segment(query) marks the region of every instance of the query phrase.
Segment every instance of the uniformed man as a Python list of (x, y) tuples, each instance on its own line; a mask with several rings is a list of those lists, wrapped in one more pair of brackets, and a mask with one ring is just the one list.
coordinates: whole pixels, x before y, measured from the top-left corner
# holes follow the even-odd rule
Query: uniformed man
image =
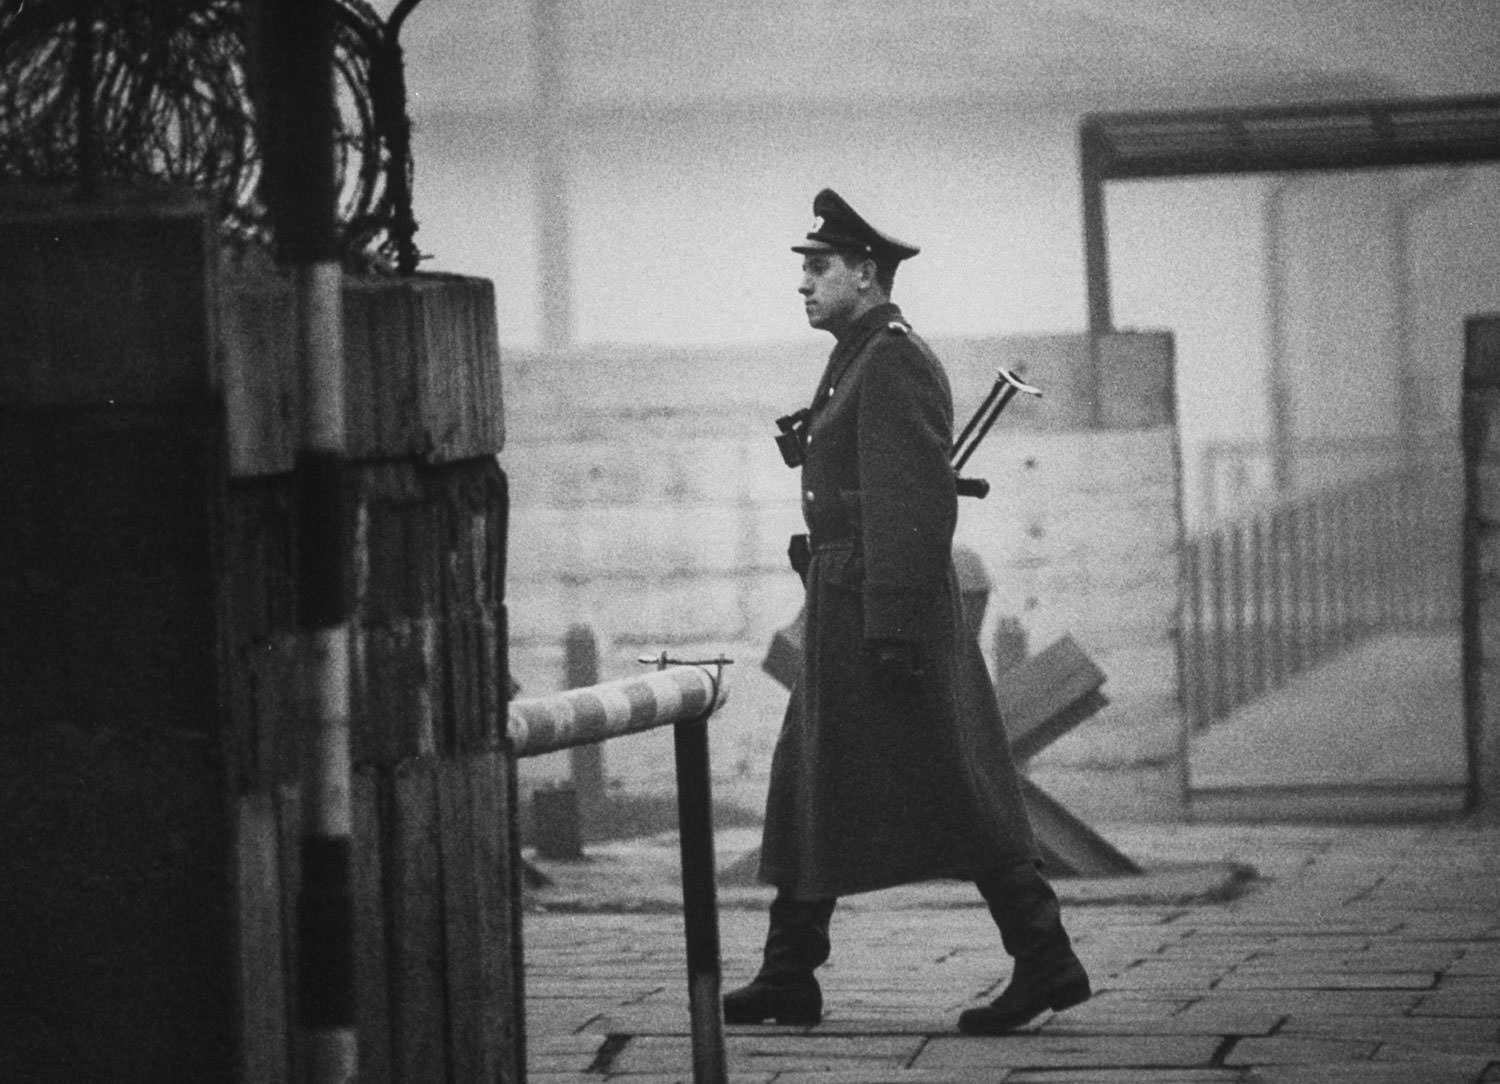
[(809, 325), (831, 333), (837, 341), (808, 410), (783, 419), (783, 452), (800, 465), (806, 539), (793, 539), (793, 558), (806, 586), (804, 654), (773, 760), (759, 876), (776, 887), (762, 967), (753, 981), (723, 998), (728, 1023), (815, 1024), (822, 1016), (822, 993), (813, 971), (830, 955), (829, 922), (838, 896), (931, 879), (954, 878), (976, 882), (1014, 964), (1008, 985), (993, 1003), (964, 1011), (957, 1024), (963, 1033), (996, 1034), (1015, 1029), (1043, 1012), (1073, 1006), (1090, 997), (1090, 982), (1062, 925), (1057, 897), (1039, 870), (1038, 853), (985, 663), (964, 619), (951, 550), (958, 505), (951, 461), (953, 406), (945, 370), (890, 299), (896, 268), (919, 250), (876, 230), (830, 189), (815, 197), (813, 230), (792, 250), (803, 255), (800, 291)]

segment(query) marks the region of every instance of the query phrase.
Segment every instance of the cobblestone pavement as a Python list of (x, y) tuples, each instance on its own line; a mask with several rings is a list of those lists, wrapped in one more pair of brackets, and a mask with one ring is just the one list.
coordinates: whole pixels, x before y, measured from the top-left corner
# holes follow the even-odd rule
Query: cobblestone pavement
[[(817, 1028), (737, 1027), (726, 1031), (733, 1084), (1204, 1084), (1226, 1082), (1277, 1084), (1500, 1084), (1500, 828), (1449, 824), (1387, 827), (1189, 826), (1107, 828), (1105, 835), (1148, 869), (1141, 879), (1057, 882), (1069, 928), (1097, 989), (1092, 1001), (998, 1039), (959, 1036), (953, 1028), (958, 1011), (995, 995), (1008, 971), (996, 934), (971, 886), (935, 885), (848, 898), (834, 916), (832, 960), (821, 971), (828, 1014)], [(537, 893), (525, 924), (529, 1078), (534, 1084), (665, 1083), (692, 1079), (682, 925), (673, 897), (671, 838), (593, 853), (585, 863), (545, 867), (557, 883)], [(725, 989), (744, 981), (759, 963), (767, 889), (720, 889)], [(732, 834), (721, 839), (720, 856), (745, 842)]]

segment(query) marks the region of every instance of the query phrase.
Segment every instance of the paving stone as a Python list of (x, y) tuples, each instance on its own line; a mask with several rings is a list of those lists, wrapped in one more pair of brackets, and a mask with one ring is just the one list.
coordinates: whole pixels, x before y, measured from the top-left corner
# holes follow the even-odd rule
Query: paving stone
[(1249, 1069), (1223, 1068), (1167, 1069), (1160, 1068), (1140, 1069), (1094, 1069), (1068, 1070), (1064, 1077), (1055, 1070), (1017, 1070), (1004, 1077), (1005, 1084), (1255, 1084), (1256, 1079)]
[(1493, 1048), (1477, 1050), (1461, 1046), (1446, 1048), (1423, 1045), (1419, 1046), (1397, 1043), (1381, 1044), (1373, 1059), (1377, 1062), (1396, 1062), (1420, 1068), (1425, 1072), (1428, 1067), (1443, 1066), (1460, 1071), (1470, 1079), (1478, 1079), (1491, 1064), (1500, 1064), (1500, 1053)]
[(1278, 1013), (1261, 1011), (1224, 1009), (1214, 1006), (1198, 1011), (1186, 1011), (1176, 1015), (1160, 1017), (1134, 1017), (1078, 1019), (1069, 1013), (1055, 1015), (1038, 1029), (1045, 1035), (1069, 1035), (1108, 1034), (1238, 1036), (1267, 1035), (1279, 1027), (1284, 1018)]
[(656, 1007), (636, 1006), (628, 1006), (609, 1009), (595, 1016), (583, 1025), (585, 1032), (594, 1036), (615, 1035), (652, 1035), (683, 1036), (690, 1035), (692, 1024), (687, 1008), (668, 1010)]
[[(676, 1072), (658, 1073), (654, 1072), (593, 1075), (587, 1076), (581, 1084), (598, 1084), (602, 1081), (620, 1082), (618, 1084), (692, 1084), (692, 1076), (690, 1070)], [(731, 1069), (729, 1073), (729, 1084), (773, 1084), (776, 1074), (767, 1072), (744, 1072)], [(533, 1080), (528, 1079), (528, 1084), (535, 1084)]]
[(1365, 1017), (1316, 1015), (1309, 1013), (1296, 1013), (1287, 1017), (1279, 1034), (1325, 1034), (1345, 1038), (1367, 1038), (1379, 1041), (1429, 1045), (1449, 1048), (1459, 1045), (1493, 1046), (1500, 1057), (1500, 1030), (1494, 1022), (1474, 1017), (1417, 1017), (1384, 1015)]
[(1500, 976), (1492, 978), (1488, 989), (1439, 989), (1423, 996), (1419, 1004), (1411, 1010), (1413, 1015), (1430, 1016), (1473, 1017), (1492, 1021), (1500, 1019), (1500, 998), (1495, 991), (1500, 988)]
[[(727, 1044), (728, 1059), (735, 1072), (773, 1072), (792, 1070), (864, 1069), (882, 1071), (906, 1066), (926, 1039), (919, 1037), (864, 1036), (809, 1037), (805, 1035), (749, 1036), (738, 1034), (729, 1036)], [(669, 1072), (675, 1067), (691, 1066), (691, 1045), (686, 1039), (647, 1036), (633, 1038), (617, 1051), (607, 1066), (610, 1074)]]
[(806, 1031), (812, 1035), (911, 1035), (926, 1036), (954, 1032), (956, 1028), (956, 1013), (943, 1016), (923, 1015), (918, 1012), (904, 1012), (894, 1011), (879, 1013), (866, 1011), (858, 1014), (835, 1013), (827, 1014), (821, 1024)]
[[(727, 1034), (733, 1084), (1262, 1084), (1500, 1084), (1500, 839), (1500, 830), (1443, 825), (1388, 827), (1188, 826), (1130, 826), (1124, 834), (1152, 856), (1252, 862), (1266, 875), (1238, 899), (1221, 903), (1141, 902), (1064, 907), (1070, 930), (1095, 981), (1096, 997), (1064, 1014), (1045, 1014), (1017, 1034), (1001, 1038), (967, 1038), (954, 1032), (956, 1010), (992, 996), (1010, 972), (987, 916), (971, 899), (959, 906), (953, 885), (866, 896), (835, 914), (833, 958), (824, 970), (828, 1019), (816, 1028), (731, 1028)], [(691, 1045), (681, 915), (666, 911), (613, 914), (599, 910), (526, 915), (528, 1046), (533, 1084), (691, 1081)], [(758, 968), (768, 895), (720, 911), (725, 974), (737, 980)], [(614, 1056), (607, 1074), (579, 1070), (594, 1065), (607, 1038)]]
[(1273, 972), (1289, 973), (1331, 971), (1378, 973), (1408, 972), (1429, 974), (1435, 981), (1449, 961), (1436, 959), (1430, 954), (1403, 954), (1393, 951), (1373, 950), (1355, 954), (1333, 954), (1278, 952), (1268, 952), (1248, 958), (1234, 968), (1236, 973)]
[(1251, 1007), (1284, 1013), (1301, 1011), (1329, 1015), (1364, 1015), (1377, 1014), (1402, 1015), (1411, 1011), (1428, 993), (1423, 991), (1276, 989), (1217, 989), (1197, 1003), (1229, 1007)]
[(1122, 1022), (1142, 1022), (1170, 1018), (1194, 1003), (1195, 998), (1164, 996), (1156, 992), (1136, 991), (1105, 991), (1097, 993), (1090, 1000), (1050, 1019), (1054, 1021), (1064, 1021), (1080, 1024)]
[(1084, 1036), (1052, 1037), (1041, 1035), (1021, 1035), (992, 1038), (933, 1038), (911, 1064), (913, 1068), (975, 1068), (987, 1066), (1021, 1068), (1166, 1068), (1207, 1067), (1219, 1044), (1217, 1038), (1170, 1036)]
[(1403, 972), (1399, 973), (1327, 971), (1316, 972), (1236, 971), (1224, 977), (1216, 988), (1223, 990), (1260, 989), (1297, 989), (1330, 990), (1367, 989), (1380, 990), (1427, 990), (1435, 987), (1438, 978), (1433, 972)]
[(922, 1070), (900, 1069), (887, 1072), (878, 1070), (832, 1071), (790, 1071), (775, 1075), (775, 1084), (1006, 1084), (1016, 1078), (1010, 1071), (989, 1069), (969, 1071), (957, 1070)]
[(1469, 975), (1492, 976), (1500, 973), (1500, 943), (1471, 943), (1464, 944), (1460, 955), (1445, 969), (1445, 975)]
[(577, 1054), (537, 1053), (528, 1048), (527, 1053), (528, 1074), (557, 1073), (588, 1073), (594, 1062), (594, 1054)]
[(1322, 1038), (1269, 1036), (1238, 1039), (1223, 1057), (1224, 1065), (1265, 1065), (1343, 1062), (1370, 1060), (1378, 1044), (1372, 1040), (1357, 1040), (1345, 1041)]
[(1476, 1078), (1455, 1067), (1427, 1066), (1422, 1068), (1419, 1075), (1415, 1075), (1411, 1066), (1362, 1062), (1357, 1064), (1339, 1063), (1319, 1063), (1257, 1067), (1248, 1080), (1258, 1084), (1475, 1084)]

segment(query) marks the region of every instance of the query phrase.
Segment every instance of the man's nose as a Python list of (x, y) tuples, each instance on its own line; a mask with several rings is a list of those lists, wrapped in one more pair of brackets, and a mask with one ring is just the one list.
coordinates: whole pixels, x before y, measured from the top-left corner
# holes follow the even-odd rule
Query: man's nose
[(810, 279), (804, 278), (798, 288), (798, 292), (804, 296), (810, 296), (813, 291), (813, 288)]

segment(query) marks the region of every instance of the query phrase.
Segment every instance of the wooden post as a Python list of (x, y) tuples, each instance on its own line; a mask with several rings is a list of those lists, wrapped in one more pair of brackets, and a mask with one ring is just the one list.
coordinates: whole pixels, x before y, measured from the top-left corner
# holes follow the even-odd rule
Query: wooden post
[[(604, 747), (602, 743), (575, 746), (570, 752), (570, 769), (582, 839), (587, 839), (605, 811), (607, 798)], [(598, 641), (593, 629), (586, 625), (574, 624), (567, 630), (564, 642), (565, 666), (565, 688), (575, 689), (595, 685), (600, 680)]]

